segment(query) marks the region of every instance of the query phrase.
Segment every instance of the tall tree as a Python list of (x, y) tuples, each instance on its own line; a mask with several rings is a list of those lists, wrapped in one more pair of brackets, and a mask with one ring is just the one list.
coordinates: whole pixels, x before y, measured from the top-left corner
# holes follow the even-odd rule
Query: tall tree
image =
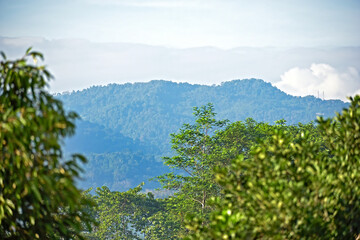
[[(42, 55), (29, 49), (24, 57), (14, 61), (6, 60), (6, 55), (2, 53), (3, 59), (0, 63), (0, 142), (1, 146), (0, 157), (0, 239), (35, 239), (82, 238), (81, 231), (90, 230), (92, 221), (85, 208), (89, 202), (82, 200), (80, 190), (76, 188), (74, 180), (78, 177), (80, 169), (78, 162), (85, 162), (85, 158), (80, 155), (72, 155), (70, 160), (63, 160), (61, 145), (64, 138), (73, 134), (75, 129), (74, 121), (78, 116), (73, 112), (65, 112), (62, 103), (54, 98), (46, 90), (47, 83), (51, 76), (44, 66), (37, 66), (36, 62)], [(30, 64), (30, 58), (34, 59), (35, 65)]]
[(172, 148), (175, 152), (175, 156), (171, 157), (164, 157), (164, 163), (168, 166), (176, 170), (180, 170), (180, 173), (169, 173), (158, 177), (164, 188), (170, 190), (175, 190), (174, 199), (169, 203), (175, 203), (168, 209), (173, 211), (172, 215), (177, 217), (177, 221), (182, 222), (186, 214), (190, 212), (199, 214), (199, 216), (206, 216), (209, 211), (208, 201), (210, 197), (219, 193), (219, 187), (215, 184), (211, 169), (217, 164), (213, 158), (209, 157), (214, 148), (214, 140), (213, 136), (216, 130), (219, 130), (227, 124), (227, 120), (221, 121), (215, 120), (215, 114), (213, 105), (209, 103), (205, 106), (194, 108), (195, 124), (184, 124), (178, 133), (171, 134), (171, 138)]

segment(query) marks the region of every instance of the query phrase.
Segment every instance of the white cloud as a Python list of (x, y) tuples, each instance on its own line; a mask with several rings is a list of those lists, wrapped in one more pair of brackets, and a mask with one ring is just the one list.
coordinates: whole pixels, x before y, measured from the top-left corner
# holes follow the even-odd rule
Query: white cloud
[(302, 68), (296, 67), (289, 70), (281, 75), (281, 80), (275, 84), (278, 88), (292, 95), (302, 96), (311, 95), (317, 96), (319, 92), (321, 97), (324, 95), (326, 99), (333, 99), (337, 98), (345, 101), (347, 96), (352, 96), (360, 92), (360, 77), (358, 71), (353, 67), (349, 67), (341, 71), (327, 64), (322, 63), (318, 64), (313, 63), (309, 68)]

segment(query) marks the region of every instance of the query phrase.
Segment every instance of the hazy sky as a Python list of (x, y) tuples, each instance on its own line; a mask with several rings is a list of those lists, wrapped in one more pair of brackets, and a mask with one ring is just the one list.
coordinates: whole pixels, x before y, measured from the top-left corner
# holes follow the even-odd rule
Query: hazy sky
[(51, 39), (66, 38), (79, 38), (99, 42), (127, 42), (178, 47), (213, 46), (227, 49), (240, 46), (251, 46), (255, 47), (272, 46), (292, 47), (305, 46), (358, 46), (360, 41), (360, 0), (352, 0), (239, 0), (64, 0), (60, 1), (50, 0), (1, 0), (0, 27), (1, 35), (14, 37), (33, 36), (39, 36)]
[[(0, 50), (16, 54), (22, 53), (27, 46), (32, 45), (50, 58), (46, 63), (51, 67), (57, 80), (56, 84), (51, 85), (53, 91), (60, 91), (83, 88), (97, 83), (147, 81), (158, 78), (179, 81), (210, 84), (246, 77), (259, 77), (276, 85), (283, 90), (296, 95), (314, 94), (318, 90), (324, 90), (329, 93), (328, 97), (343, 98), (360, 90), (359, 72), (360, 68), (359, 50), (360, 42), (360, 0), (187, 0), (26, 0), (0, 0)], [(75, 74), (76, 78), (69, 76), (76, 69), (87, 70), (86, 79), (82, 79), (80, 74)], [(90, 64), (87, 59), (93, 59), (95, 53), (97, 58), (108, 63), (99, 62), (97, 69), (95, 60)], [(349, 90), (345, 92), (338, 92), (338, 87), (348, 85)], [(99, 74), (104, 64), (107, 70), (103, 75)], [(307, 81), (300, 80), (308, 76)], [(306, 86), (302, 83), (310, 81)]]

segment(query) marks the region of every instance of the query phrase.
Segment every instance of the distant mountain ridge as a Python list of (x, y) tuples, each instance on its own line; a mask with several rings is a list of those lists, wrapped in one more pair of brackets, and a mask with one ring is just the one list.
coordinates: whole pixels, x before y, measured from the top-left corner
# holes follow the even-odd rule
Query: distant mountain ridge
[[(177, 130), (183, 123), (192, 120), (192, 107), (204, 105), (210, 102), (214, 104), (215, 110), (218, 114), (218, 118), (233, 121), (243, 120), (249, 117), (259, 121), (272, 123), (277, 120), (284, 119), (290, 124), (303, 123), (315, 120), (318, 112), (327, 117), (333, 116), (335, 111), (341, 111), (347, 104), (339, 100), (322, 100), (312, 96), (302, 97), (296, 97), (286, 94), (270, 84), (258, 79), (233, 80), (232, 81), (213, 86), (171, 82), (162, 80), (155, 80), (145, 83), (112, 84), (105, 86), (96, 86), (80, 91), (64, 94), (58, 96), (65, 104), (66, 108), (77, 111), (84, 120), (103, 126), (107, 129), (121, 133), (125, 136), (142, 141), (150, 141), (153, 145), (160, 135), (164, 139), (172, 132)], [(165, 128), (158, 129), (159, 124)]]
[(80, 151), (86, 154), (96, 154), (116, 152), (135, 152), (154, 157), (146, 158), (150, 161), (160, 161), (160, 156), (171, 154), (169, 134), (177, 131), (183, 123), (189, 123), (193, 122), (192, 107), (204, 105), (210, 102), (214, 104), (218, 119), (228, 119), (233, 122), (246, 119), (250, 117), (259, 122), (268, 122), (272, 124), (276, 120), (285, 119), (288, 124), (306, 123), (315, 120), (317, 115), (321, 114), (325, 117), (331, 117), (349, 105), (339, 100), (323, 100), (312, 96), (302, 97), (294, 97), (283, 92), (265, 81), (258, 79), (246, 79), (244, 80), (235, 80), (212, 86), (156, 80), (144, 83), (110, 84), (106, 86), (96, 86), (80, 91), (55, 95), (63, 101), (66, 109), (78, 112), (83, 120), (79, 125), (77, 134), (74, 138), (67, 141), (68, 145), (67, 149), (73, 151)]

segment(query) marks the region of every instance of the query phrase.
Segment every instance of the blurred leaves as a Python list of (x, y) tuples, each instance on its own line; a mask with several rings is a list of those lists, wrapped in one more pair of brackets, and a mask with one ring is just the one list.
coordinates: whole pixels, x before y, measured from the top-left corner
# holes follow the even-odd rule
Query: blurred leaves
[(79, 116), (72, 112), (66, 113), (61, 102), (53, 98), (46, 90), (48, 82), (52, 77), (45, 67), (30, 64), (27, 58), (32, 57), (36, 65), (38, 59), (43, 59), (42, 54), (29, 48), (23, 58), (14, 61), (6, 60), (5, 54), (1, 53), (4, 60), (0, 62), (0, 142), (1, 146), (0, 163), (0, 239), (28, 239), (83, 238), (81, 232), (85, 230), (89, 231), (93, 222), (91, 218), (84, 210), (92, 201), (82, 201), (80, 190), (75, 187), (74, 182), (81, 170), (77, 161), (87, 161), (80, 155), (73, 155), (70, 160), (64, 160), (61, 147), (64, 138), (73, 135), (75, 129), (74, 120)]

